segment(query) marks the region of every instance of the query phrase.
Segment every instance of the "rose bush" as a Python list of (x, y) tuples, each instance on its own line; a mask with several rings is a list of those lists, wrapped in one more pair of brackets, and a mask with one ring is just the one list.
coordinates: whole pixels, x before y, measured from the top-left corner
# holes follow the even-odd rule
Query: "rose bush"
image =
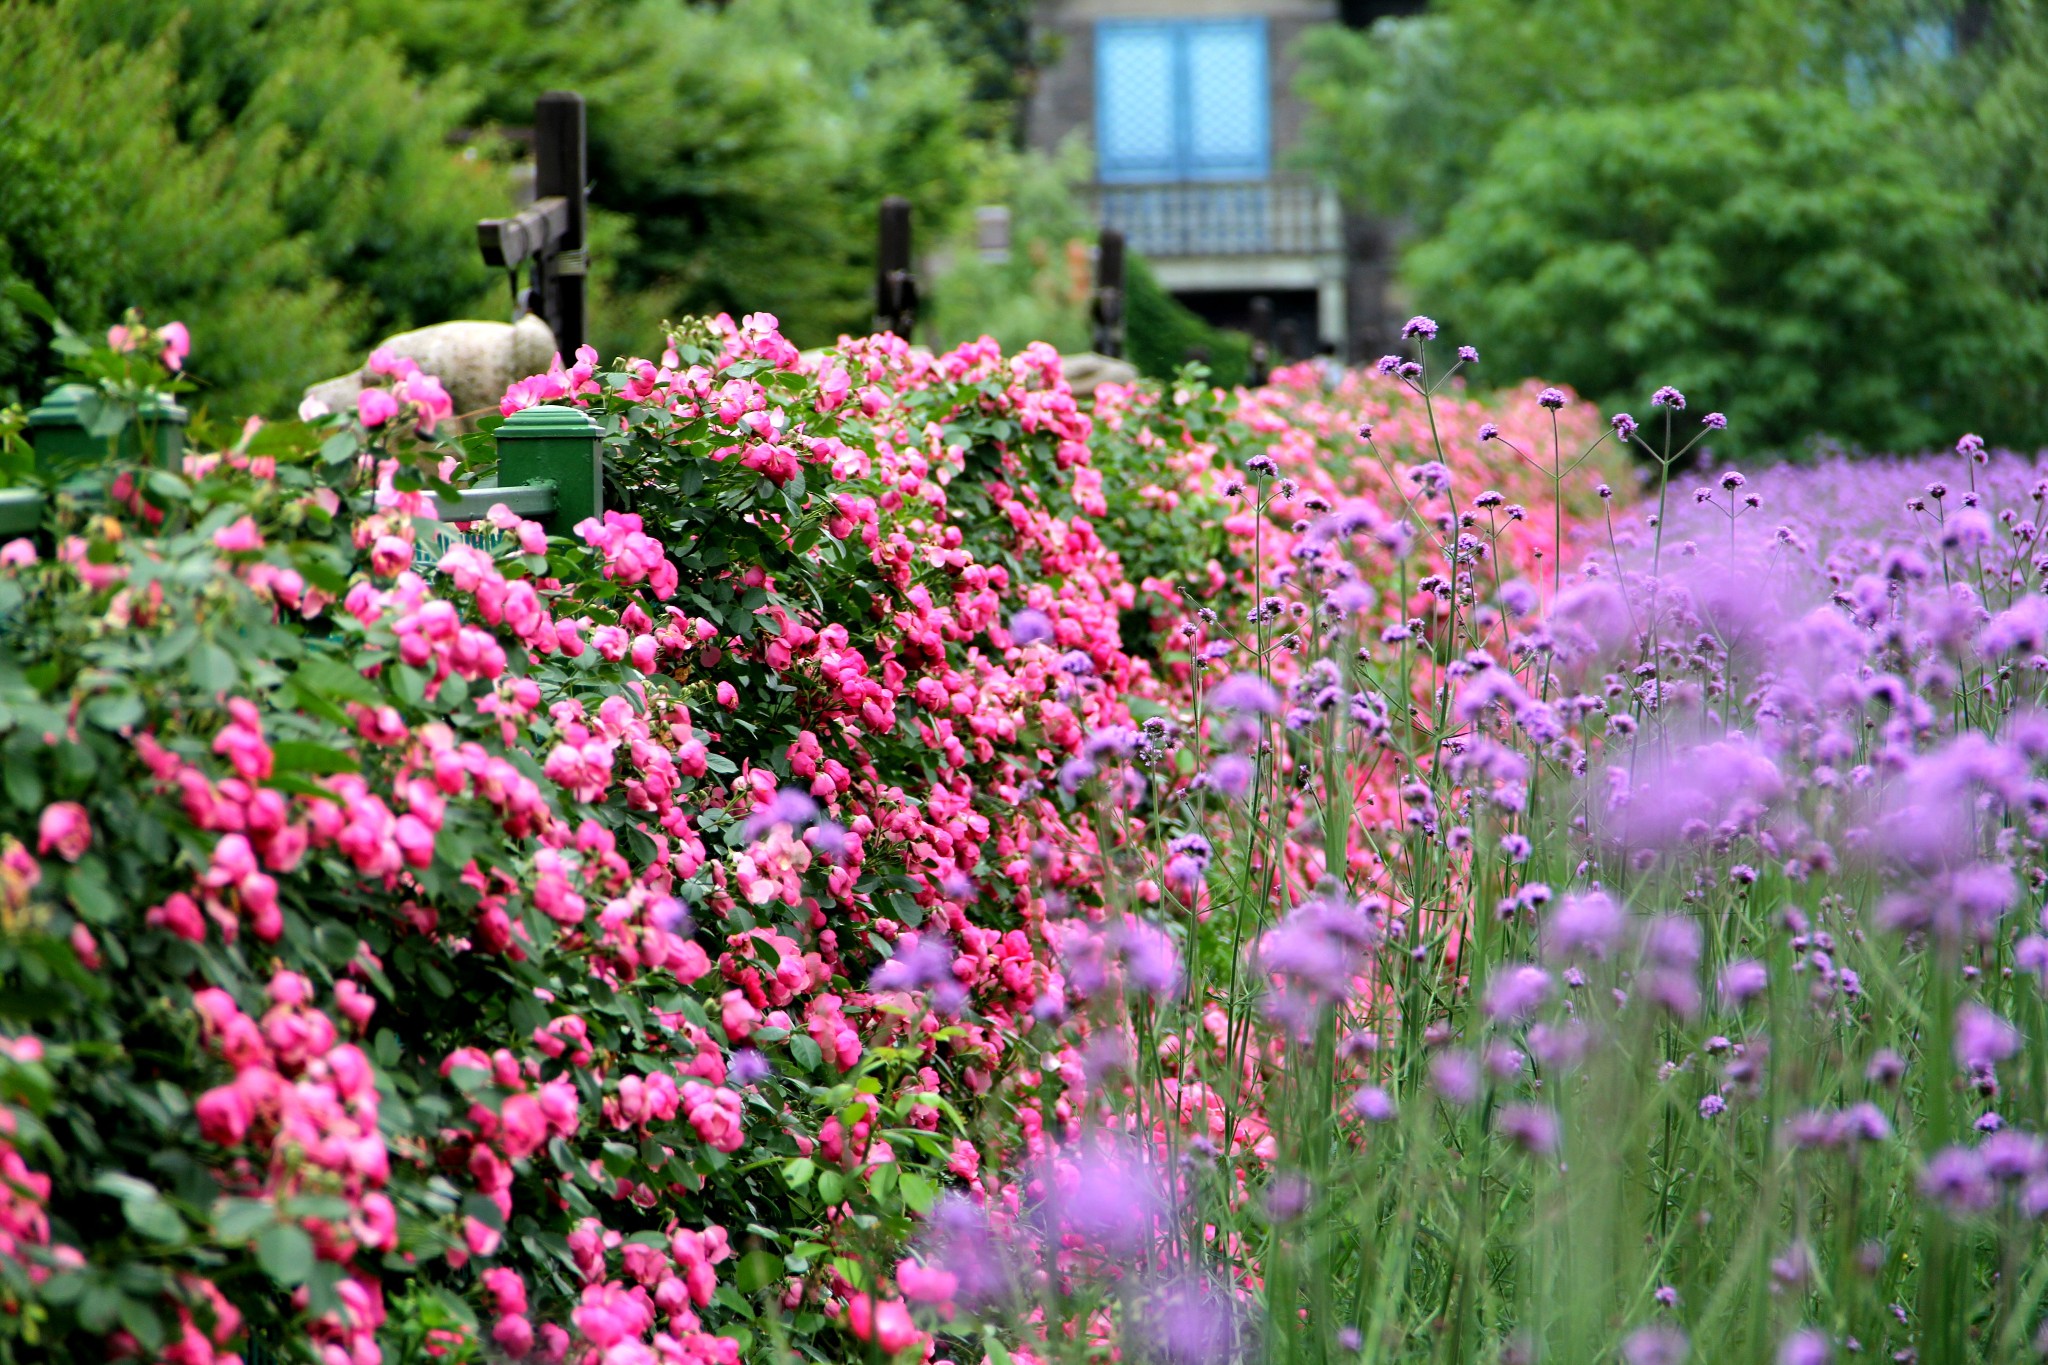
[[(604, 423), (609, 510), (553, 530), (496, 508), (476, 538), (421, 544), (431, 489), (483, 471), (489, 437), (452, 438), (440, 385), (394, 361), (356, 409), (186, 458), (182, 471), (112, 467), (66, 476), (41, 533), (0, 547), (0, 1018), (0, 1357), (229, 1362), (251, 1344), (329, 1365), (503, 1355), (627, 1364), (896, 1353), (932, 1343), (904, 1306), (946, 1292), (900, 1251), (947, 1194), (1014, 1209), (1025, 1188), (1005, 1172), (1067, 1132), (1074, 1051), (1040, 1055), (1078, 986), (1056, 950), (1076, 921), (1113, 923), (1108, 830), (1085, 794), (1111, 738), (1184, 701), (1210, 624), (1245, 621), (1248, 565), (1297, 539), (1316, 506), (1428, 482), (1430, 412), (1395, 381), (1360, 376), (1326, 394), (1306, 366), (1259, 393), (1113, 388), (1077, 404), (1047, 348), (1005, 358), (988, 342), (934, 357), (878, 337), (803, 356), (759, 317), (685, 328), (658, 358), (603, 367), (589, 351), (509, 390), (504, 404), (579, 403)], [(1536, 425), (1442, 395), (1435, 411), (1460, 459), (1530, 502), (1545, 486), (1483, 438), (1496, 419), (1533, 444)], [(1290, 473), (1284, 498), (1245, 500), (1244, 465)], [(1563, 515), (1534, 518), (1523, 541), (1555, 555)], [(1387, 463), (1357, 444), (1358, 422), (1378, 422)], [(1385, 612), (1434, 587), (1398, 578)]]

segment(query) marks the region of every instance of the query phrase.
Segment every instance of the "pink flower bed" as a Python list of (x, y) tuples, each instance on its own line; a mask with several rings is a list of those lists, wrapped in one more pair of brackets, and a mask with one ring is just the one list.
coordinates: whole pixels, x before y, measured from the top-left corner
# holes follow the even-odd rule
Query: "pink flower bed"
[[(631, 1365), (734, 1362), (783, 1333), (834, 1358), (846, 1333), (888, 1355), (958, 1349), (934, 1337), (959, 1286), (900, 1250), (956, 1198), (1013, 1216), (1030, 1199), (1031, 1161), (1059, 1159), (1088, 1065), (1085, 1033), (1050, 1031), (1099, 976), (1160, 970), (1111, 875), (1150, 828), (1140, 804), (1112, 831), (1078, 793), (1165, 718), (1184, 715), (1247, 635), (1314, 634), (1315, 621), (1246, 596), (1276, 563), (1311, 572), (1333, 508), (1375, 537), (1380, 560), (1345, 602), (1384, 631), (1430, 631), (1460, 608), (1439, 555), (1402, 509), (1437, 480), (1424, 406), (1392, 380), (1356, 374), (1328, 393), (1307, 366), (1252, 394), (1110, 390), (1077, 404), (1048, 348), (1004, 358), (990, 342), (931, 357), (881, 337), (802, 357), (761, 316), (677, 337), (662, 356), (603, 370), (593, 353), (512, 387), (504, 407), (574, 401), (604, 420), (619, 509), (556, 534), (498, 508), (496, 553), (456, 542), (424, 573), (412, 568), (427, 479), (460, 471), (441, 386), (413, 371), (299, 442), (277, 432), (189, 461), (183, 478), (109, 471), (101, 511), (65, 505), (45, 536), (0, 548), (0, 624), (22, 663), (0, 673), (0, 738), (8, 767), (0, 888), (18, 994), (0, 1067), (0, 1338), (194, 1365), (235, 1361), (252, 1333), (334, 1365), (371, 1365), (405, 1351)], [(1440, 530), (1468, 569), (1550, 594), (1559, 532), (1548, 480), (1481, 431), (1545, 449), (1551, 416), (1520, 394), (1496, 407), (1448, 395), (1436, 407), (1461, 489), (1489, 489)], [(1185, 930), (1208, 909), (1193, 846), (1133, 894)], [(1295, 840), (1286, 876), (1312, 887), (1330, 853)], [(1219, 1097), (1188, 1091), (1183, 1119), (1223, 1136)], [(1248, 1113), (1230, 1131), (1255, 1156), (1262, 1125)], [(1343, 854), (1367, 878), (1377, 855), (1362, 838)], [(1159, 773), (1161, 802), (1191, 775)], [(1368, 782), (1362, 805), (1401, 798)]]

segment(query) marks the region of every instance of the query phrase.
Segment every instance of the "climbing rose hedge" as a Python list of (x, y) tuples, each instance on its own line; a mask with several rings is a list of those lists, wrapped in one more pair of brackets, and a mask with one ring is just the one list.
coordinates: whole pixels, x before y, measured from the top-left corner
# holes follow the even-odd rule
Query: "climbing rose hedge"
[[(486, 473), (488, 436), (452, 437), (441, 386), (394, 359), (355, 410), (188, 458), (181, 473), (109, 466), (64, 486), (41, 534), (0, 546), (0, 1358), (228, 1362), (260, 1352), (336, 1364), (517, 1357), (614, 1365), (1004, 1351), (930, 1336), (937, 1283), (901, 1250), (944, 1200), (1016, 1208), (1016, 1162), (1054, 1149), (1073, 1118), (1074, 1048), (1051, 1033), (1074, 988), (1055, 948), (1069, 922), (1103, 917), (1107, 853), (1086, 784), (1102, 737), (1186, 703), (1201, 621), (1242, 618), (1253, 553), (1282, 551), (1320, 504), (1404, 488), (1410, 453), (1431, 450), (1426, 410), (1393, 380), (1353, 376), (1333, 395), (1306, 366), (1258, 393), (1110, 388), (1077, 403), (1045, 347), (1006, 358), (988, 341), (934, 358), (880, 337), (801, 357), (763, 317), (687, 328), (660, 357), (603, 368), (592, 352), (512, 387), (503, 404), (579, 403), (605, 423), (609, 510), (553, 532), (498, 508), (467, 537), (422, 536), (430, 489)], [(1443, 393), (1436, 406), (1456, 458), (1537, 510), (1513, 553), (1538, 565), (1561, 531), (1538, 480), (1481, 440), (1491, 417), (1533, 449), (1550, 418), (1520, 395), (1496, 413)], [(1242, 497), (1245, 463), (1295, 476), (1283, 497)]]

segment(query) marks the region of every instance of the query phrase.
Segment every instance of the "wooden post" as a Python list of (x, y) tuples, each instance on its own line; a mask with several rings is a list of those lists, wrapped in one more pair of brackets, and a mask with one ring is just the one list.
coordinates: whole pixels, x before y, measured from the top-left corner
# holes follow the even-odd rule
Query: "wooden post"
[(912, 339), (918, 311), (918, 288), (912, 265), (911, 204), (901, 196), (888, 196), (880, 205), (877, 267), (875, 331), (894, 334), (907, 341)]
[(585, 107), (582, 97), (574, 92), (552, 91), (539, 96), (535, 109), (536, 198), (561, 197), (568, 203), (567, 222), (555, 253), (547, 262), (543, 298), (543, 316), (553, 330), (560, 350), (568, 356), (586, 341), (586, 190), (588, 182)]
[[(586, 238), (588, 165), (584, 100), (577, 93), (556, 91), (544, 94), (535, 102), (535, 203), (513, 218), (481, 220), (478, 224), (479, 243), (485, 264), (513, 272), (518, 312), (538, 314), (548, 324), (562, 353), (570, 355), (587, 340), (586, 280), (588, 265)], [(526, 291), (516, 291), (517, 269), (527, 263), (531, 280)]]
[(1093, 303), (1094, 351), (1107, 357), (1121, 358), (1124, 352), (1126, 283), (1125, 236), (1119, 228), (1104, 227), (1100, 234), (1096, 264), (1096, 283)]
[(1264, 385), (1270, 377), (1274, 320), (1273, 304), (1269, 296), (1261, 294), (1250, 299), (1250, 323), (1251, 343), (1248, 381), (1253, 387)]

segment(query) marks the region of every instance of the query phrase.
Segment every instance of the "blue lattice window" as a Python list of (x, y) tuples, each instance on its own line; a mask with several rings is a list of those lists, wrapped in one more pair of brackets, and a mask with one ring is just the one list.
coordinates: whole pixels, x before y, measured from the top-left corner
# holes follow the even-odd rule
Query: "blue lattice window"
[(1262, 19), (1173, 21), (1103, 21), (1096, 26), (1096, 92), (1098, 175), (1104, 182), (1257, 179), (1267, 176), (1269, 157), (1269, 107), (1266, 27)]

